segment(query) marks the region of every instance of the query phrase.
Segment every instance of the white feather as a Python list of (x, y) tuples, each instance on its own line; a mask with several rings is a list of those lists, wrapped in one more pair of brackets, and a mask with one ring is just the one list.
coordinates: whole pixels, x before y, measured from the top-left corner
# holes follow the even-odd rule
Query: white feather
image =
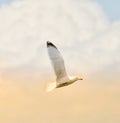
[(56, 76), (57, 77), (56, 80), (58, 83), (62, 81), (60, 80), (64, 80), (63, 79), (67, 81), (68, 80), (69, 80), (65, 67), (63, 58), (62, 57), (62, 56), (56, 47), (57, 46), (54, 46), (51, 42), (47, 42), (48, 49), (48, 53), (52, 63)]
[(54, 83), (50, 83), (47, 85), (46, 92), (49, 92), (56, 88), (56, 82), (52, 82)]

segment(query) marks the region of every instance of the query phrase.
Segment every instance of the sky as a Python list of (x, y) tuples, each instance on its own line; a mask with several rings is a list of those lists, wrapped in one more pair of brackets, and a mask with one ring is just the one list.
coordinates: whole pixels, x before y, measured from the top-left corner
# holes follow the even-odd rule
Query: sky
[(119, 9), (120, 1), (118, 0), (113, 0), (115, 1), (111, 0), (96, 0), (101, 6), (110, 20), (115, 21), (116, 20), (120, 20), (120, 13), (119, 15), (120, 7)]
[[(120, 9), (119, 4), (120, 6), (120, 1), (118, 0), (113, 0), (115, 1), (111, 0), (92, 0), (98, 2), (103, 9), (106, 14), (111, 21), (120, 20), (120, 14), (119, 13)], [(0, 0), (0, 5), (7, 4), (11, 3), (13, 1), (11, 0)]]
[(0, 5), (8, 4), (12, 2), (12, 0), (0, 0)]
[[(0, 78), (0, 117), (1, 115), (0, 122), (5, 123), (37, 123), (41, 122), (46, 123), (59, 123), (63, 122), (68, 123), (78, 122), (87, 123), (99, 123), (103, 122), (108, 123), (120, 123), (120, 105), (119, 107), (120, 101), (120, 79), (119, 75), (120, 71), (120, 23), (119, 6), (118, 8), (119, 1), (97, 0), (51, 0), (53, 1), (45, 0), (17, 0), (9, 1), (5, 1), (0, 1), (1, 6), (0, 9)], [(84, 78), (84, 81), (79, 81), (72, 85), (65, 88), (57, 89), (50, 93), (45, 92), (46, 83), (55, 81), (55, 76), (47, 54), (46, 42), (47, 40), (52, 41), (59, 49), (64, 58), (66, 67), (69, 74), (79, 76)]]

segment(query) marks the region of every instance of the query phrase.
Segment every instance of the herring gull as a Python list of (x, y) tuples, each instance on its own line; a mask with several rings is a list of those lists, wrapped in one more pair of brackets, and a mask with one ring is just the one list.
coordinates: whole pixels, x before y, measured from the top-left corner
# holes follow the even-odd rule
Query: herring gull
[(68, 76), (67, 72), (66, 71), (63, 58), (56, 46), (52, 43), (48, 41), (47, 40), (47, 44), (48, 54), (53, 66), (56, 77), (56, 82), (49, 83), (46, 90), (48, 92), (54, 90), (52, 89), (63, 87), (71, 84), (78, 80), (83, 80), (83, 78), (77, 77), (72, 77)]

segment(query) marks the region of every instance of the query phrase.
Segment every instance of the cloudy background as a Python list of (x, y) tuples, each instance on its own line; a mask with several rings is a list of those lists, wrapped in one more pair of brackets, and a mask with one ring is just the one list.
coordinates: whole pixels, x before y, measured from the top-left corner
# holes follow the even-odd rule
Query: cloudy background
[[(0, 121), (3, 123), (37, 123), (41, 122), (46, 123), (58, 123), (62, 122), (71, 123), (75, 122), (92, 123), (90, 122), (99, 123), (103, 122), (107, 123), (120, 122), (119, 114), (120, 116), (120, 93), (119, 89), (120, 85), (120, 79), (119, 75), (120, 71), (120, 16), (119, 12), (120, 10), (119, 6), (120, 2), (117, 0), (113, 1), (105, 0), (53, 0), (51, 1), (47, 0), (41, 1), (43, 0), (1, 0), (0, 3), (0, 81), (1, 86), (0, 89), (0, 114), (1, 116)], [(68, 87), (59, 89), (47, 94), (44, 89), (47, 82), (55, 81), (55, 77), (47, 54), (46, 45), (47, 39), (57, 45), (63, 55), (68, 72), (73, 75), (83, 76), (84, 81), (76, 83)]]

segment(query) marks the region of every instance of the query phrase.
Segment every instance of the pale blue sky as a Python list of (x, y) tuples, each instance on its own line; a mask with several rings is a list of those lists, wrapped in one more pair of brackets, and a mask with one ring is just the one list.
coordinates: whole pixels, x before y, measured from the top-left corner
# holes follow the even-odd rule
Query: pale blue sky
[(120, 20), (120, 0), (94, 0), (96, 1), (101, 5), (106, 14), (110, 20)]
[[(97, 1), (101, 6), (108, 17), (111, 21), (116, 20), (120, 20), (120, 6), (119, 8), (120, 4), (120, 0), (95, 0), (93, 1)], [(0, 0), (0, 4), (7, 4), (11, 2), (13, 0)]]
[[(101, 6), (108, 17), (111, 21), (116, 20), (120, 20), (120, 6), (119, 8), (120, 4), (120, 0), (95, 0), (93, 1), (97, 1)], [(13, 0), (0, 0), (0, 4), (7, 4), (11, 2)]]
[(7, 4), (11, 2), (13, 0), (0, 0), (0, 4)]

